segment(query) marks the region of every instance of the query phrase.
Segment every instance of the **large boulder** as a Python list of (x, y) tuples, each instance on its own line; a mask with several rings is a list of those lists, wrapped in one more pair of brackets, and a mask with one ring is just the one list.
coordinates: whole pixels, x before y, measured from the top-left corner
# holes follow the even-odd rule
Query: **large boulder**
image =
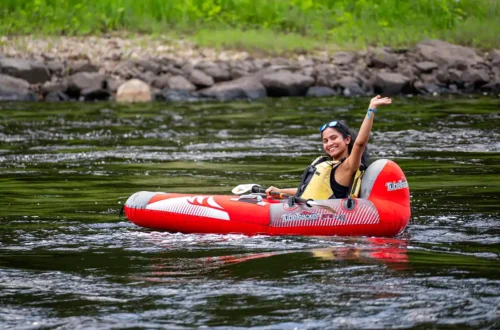
[(168, 77), (167, 82), (167, 88), (177, 90), (192, 91), (196, 90), (196, 86), (189, 81), (189, 80), (182, 76), (178, 75), (174, 76), (172, 76)]
[(63, 80), (64, 81), (48, 81), (43, 84), (41, 88), (42, 94), (45, 95), (55, 92), (64, 92), (68, 89), (67, 81)]
[(500, 50), (494, 49), (488, 54), (487, 58), (491, 63), (494, 66), (500, 67)]
[(378, 72), (375, 77), (374, 83), (373, 84), (375, 93), (386, 95), (395, 95), (409, 91), (409, 79), (401, 74), (397, 73), (383, 72)]
[(366, 94), (363, 90), (357, 78), (349, 76), (345, 76), (338, 80), (333, 83), (333, 87), (338, 90), (340, 89), (344, 95), (345, 96), (358, 96)]
[(248, 76), (231, 81), (218, 83), (211, 87), (198, 91), (201, 96), (216, 98), (219, 100), (250, 99), (262, 98), (267, 96), (266, 89), (256, 77)]
[(24, 80), (7, 75), (0, 74), (0, 101), (37, 101), (36, 95), (30, 90), (30, 86), (28, 82)]
[(203, 88), (212, 86), (215, 82), (213, 78), (202, 71), (200, 70), (195, 69), (191, 70), (186, 69), (186, 71), (190, 71), (189, 75), (189, 79), (192, 83), (198, 87)]
[(83, 90), (95, 90), (100, 89), (107, 85), (106, 77), (103, 74), (87, 72), (81, 72), (70, 76), (67, 81), (68, 86), (67, 93), (70, 97), (78, 98)]
[(333, 64), (341, 66), (346, 66), (355, 63), (357, 59), (357, 57), (356, 53), (350, 52), (337, 52), (332, 56), (332, 60)]
[(127, 60), (120, 63), (114, 67), (113, 72), (114, 73), (119, 76), (125, 79), (130, 79), (136, 77), (140, 75), (142, 71), (138, 68), (134, 62), (129, 60)]
[(328, 97), (338, 95), (338, 93), (333, 89), (329, 87), (323, 86), (313, 86), (308, 89), (308, 90), (306, 94), (307, 97)]
[(474, 49), (462, 46), (450, 44), (450, 43), (438, 40), (426, 40), (416, 45), (416, 49), (425, 60), (434, 62), (441, 66), (447, 65), (451, 67), (472, 65), (476, 65), (477, 63), (482, 62), (482, 58), (478, 56)]
[(281, 70), (280, 71), (268, 73), (264, 74), (261, 79), (261, 83), (266, 89), (269, 96), (277, 97), (284, 96), (300, 96), (305, 95), (309, 87), (314, 83), (314, 79), (311, 77), (303, 75), (299, 73), (293, 73), (289, 71)]
[(66, 68), (63, 62), (59, 61), (61, 60), (54, 59), (47, 62), (47, 68), (49, 69), (50, 73), (54, 75), (61, 76), (66, 73)]
[(158, 63), (156, 59), (146, 58), (135, 61), (137, 66), (144, 71), (149, 71), (157, 75), (161, 72), (162, 67), (161, 63)]
[(70, 100), (69, 96), (64, 93), (60, 91), (52, 91), (54, 92), (50, 92), (45, 96), (44, 101), (47, 102), (66, 102)]
[(466, 87), (470, 89), (478, 89), (482, 86), (485, 85), (490, 82), (490, 76), (488, 71), (484, 68), (480, 69), (471, 69), (467, 70), (462, 73), (462, 79)]
[(38, 61), (21, 59), (15, 58), (0, 58), (0, 73), (6, 74), (15, 77), (22, 79), (32, 84), (44, 83), (50, 79), (50, 73), (47, 67), (43, 63)]
[(423, 62), (419, 62), (415, 63), (415, 67), (421, 72), (425, 73), (429, 73), (437, 69), (438, 69), (438, 65), (434, 62), (428, 61), (421, 61)]
[(323, 86), (332, 87), (335, 81), (337, 80), (338, 72), (337, 68), (334, 65), (330, 64), (320, 64), (315, 66), (314, 75), (316, 78), (316, 85), (321, 86)]
[(228, 66), (221, 63), (205, 62), (201, 62), (194, 66), (197, 69), (202, 71), (213, 78), (215, 82), (218, 82), (231, 80), (232, 76)]
[(140, 80), (136, 79), (131, 79), (120, 86), (117, 91), (116, 100), (118, 102), (150, 102), (152, 99), (152, 94), (150, 86), (144, 82)]
[(398, 59), (396, 55), (383, 49), (376, 49), (369, 54), (367, 62), (368, 66), (376, 68), (388, 68), (395, 69), (398, 65)]
[(72, 61), (68, 62), (68, 66), (70, 74), (75, 74), (81, 72), (98, 72), (98, 67), (94, 65), (87, 60), (75, 60), (77, 61)]

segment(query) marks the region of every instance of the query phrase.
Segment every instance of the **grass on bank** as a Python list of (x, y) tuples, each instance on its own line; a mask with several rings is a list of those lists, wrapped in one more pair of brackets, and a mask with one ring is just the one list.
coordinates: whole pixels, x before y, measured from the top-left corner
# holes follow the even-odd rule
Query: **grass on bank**
[(408, 46), (427, 38), (436, 38), (485, 49), (500, 48), (500, 1), (496, 0), (274, 0), (54, 0), (1, 0), (0, 5), (0, 35), (27, 34), (56, 35), (96, 35), (117, 31), (128, 31), (133, 33), (164, 34), (188, 37), (202, 46), (213, 46), (223, 48), (258, 49), (270, 52), (301, 52), (332, 45), (342, 48), (364, 48), (368, 45)]

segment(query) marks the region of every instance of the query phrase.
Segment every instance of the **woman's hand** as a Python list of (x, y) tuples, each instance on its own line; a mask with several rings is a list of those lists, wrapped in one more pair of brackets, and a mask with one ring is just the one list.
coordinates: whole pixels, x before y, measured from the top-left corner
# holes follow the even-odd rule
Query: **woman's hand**
[(266, 192), (266, 195), (270, 196), (272, 191), (277, 191), (275, 192), (281, 193), (281, 189), (277, 188), (273, 186), (269, 186), (271, 187), (267, 188), (265, 194)]
[(380, 95), (378, 95), (371, 99), (370, 103), (369, 108), (373, 109), (377, 109), (378, 106), (383, 105), (391, 104), (392, 103), (392, 99), (387, 97), (382, 98)]

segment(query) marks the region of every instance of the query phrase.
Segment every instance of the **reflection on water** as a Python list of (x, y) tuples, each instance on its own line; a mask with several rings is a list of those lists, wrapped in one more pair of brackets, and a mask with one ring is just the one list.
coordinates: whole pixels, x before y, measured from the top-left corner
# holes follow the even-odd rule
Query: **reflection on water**
[(237, 184), (256, 182), (266, 185), (295, 186), (305, 166), (321, 151), (317, 128), (332, 118), (345, 120), (356, 128), (367, 100), (347, 99), (280, 99), (252, 103), (152, 104), (138, 107), (109, 104), (0, 104), (0, 298), (0, 328), (158, 328), (177, 329), (202, 327), (276, 329), (365, 328), (500, 328), (500, 206), (500, 119), (497, 99), (400, 99), (377, 116), (370, 148), (373, 158), (390, 157), (404, 169), (412, 192), (412, 221), (404, 234), (398, 238), (278, 237), (231, 235), (192, 235), (147, 231), (117, 217), (125, 200), (135, 191), (148, 190), (226, 195)]

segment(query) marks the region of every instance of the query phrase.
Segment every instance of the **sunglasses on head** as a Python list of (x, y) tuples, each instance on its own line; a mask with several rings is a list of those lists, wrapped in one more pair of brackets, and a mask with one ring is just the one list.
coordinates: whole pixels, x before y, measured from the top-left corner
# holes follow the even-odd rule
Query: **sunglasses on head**
[(343, 131), (343, 127), (342, 127), (340, 122), (336, 121), (332, 121), (330, 122), (325, 124), (321, 126), (320, 131), (321, 134), (326, 128), (331, 127), (336, 127)]

